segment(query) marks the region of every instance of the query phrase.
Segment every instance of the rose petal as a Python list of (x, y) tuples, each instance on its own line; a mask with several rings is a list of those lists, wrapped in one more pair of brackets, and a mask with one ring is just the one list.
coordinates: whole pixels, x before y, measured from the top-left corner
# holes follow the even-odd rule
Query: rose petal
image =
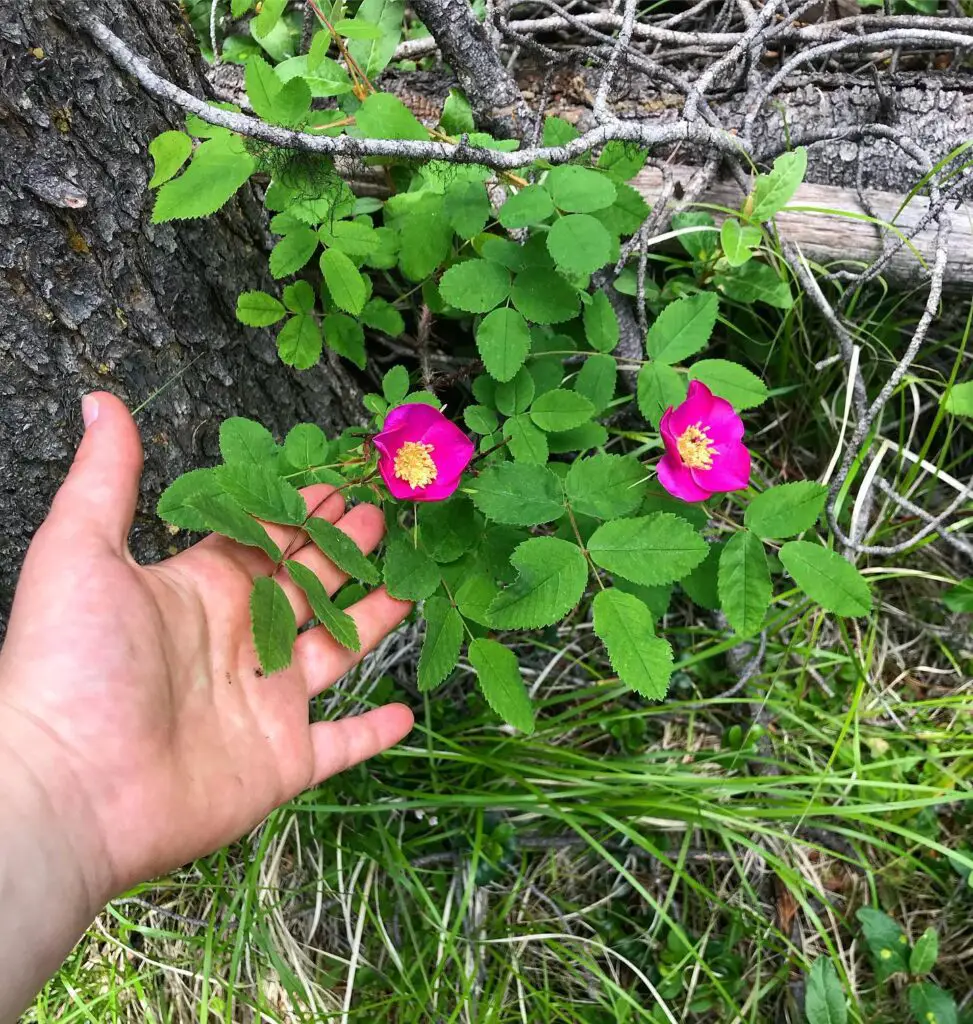
[(658, 479), (664, 488), (672, 495), (684, 501), (691, 502), (697, 502), (706, 500), (712, 496), (712, 492), (706, 490), (698, 484), (694, 478), (692, 471), (682, 464), (678, 457), (674, 457), (667, 452), (660, 460), (657, 466)]
[(671, 423), (674, 409), (670, 406), (664, 414), (660, 422), (660, 432), (667, 452), (674, 457), (678, 458), (678, 452), (677, 437), (672, 428)]
[(726, 492), (744, 489), (749, 485), (751, 465), (751, 456), (749, 450), (743, 445), (737, 442), (720, 448), (718, 454), (714, 455), (712, 468), (708, 470), (690, 470), (693, 480), (701, 488), (714, 492)]

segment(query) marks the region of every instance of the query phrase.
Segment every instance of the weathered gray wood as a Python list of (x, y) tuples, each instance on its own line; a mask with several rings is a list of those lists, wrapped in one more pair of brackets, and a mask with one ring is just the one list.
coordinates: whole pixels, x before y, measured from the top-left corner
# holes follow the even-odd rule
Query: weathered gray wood
[[(781, 238), (798, 244), (807, 258), (834, 269), (861, 270), (880, 256), (883, 250), (880, 229), (872, 223), (825, 212), (829, 210), (845, 211), (861, 217), (869, 216), (855, 190), (825, 185), (803, 184), (789, 205), (795, 207), (814, 208), (778, 214), (776, 223)], [(953, 288), (973, 284), (973, 204), (965, 203), (951, 209), (952, 229), (949, 237), (946, 282)], [(866, 189), (864, 194), (875, 218), (891, 223), (908, 237), (929, 209), (929, 199), (916, 195), (899, 214), (905, 195)], [(924, 274), (922, 263), (910, 249), (904, 247), (891, 260), (884, 276), (901, 284), (917, 283)], [(704, 203), (738, 210), (745, 196), (735, 183), (718, 181), (700, 199)], [(656, 168), (644, 168), (632, 183), (652, 204), (662, 190), (663, 176)], [(935, 246), (935, 223), (930, 223), (911, 242), (927, 265), (931, 265)], [(697, 169), (686, 166), (675, 166), (670, 169), (674, 181), (687, 186)], [(722, 223), (723, 215), (711, 210), (717, 223)], [(895, 233), (889, 232), (889, 240), (895, 240)]]
[[(262, 208), (249, 188), (214, 219), (154, 226), (150, 221), (148, 141), (162, 130), (182, 127), (182, 113), (162, 108), (116, 68), (90, 40), (60, 20), (57, 0), (0, 4), (0, 523), (0, 630), (4, 624), (21, 557), (71, 459), (80, 433), (79, 397), (88, 390), (110, 389), (133, 406), (149, 402), (139, 418), (147, 455), (143, 495), (131, 544), (139, 559), (163, 556), (174, 541), (154, 515), (155, 498), (175, 475), (215, 458), (219, 421), (235, 413), (261, 420), (279, 435), (301, 418), (333, 428), (361, 415), (352, 383), (340, 370), (323, 367), (300, 375), (279, 363), (271, 332), (243, 328), (232, 313), (239, 291), (261, 287), (277, 291), (267, 272), (268, 237)], [(204, 96), (206, 92), (192, 35), (174, 0), (107, 0), (95, 9), (172, 80)]]

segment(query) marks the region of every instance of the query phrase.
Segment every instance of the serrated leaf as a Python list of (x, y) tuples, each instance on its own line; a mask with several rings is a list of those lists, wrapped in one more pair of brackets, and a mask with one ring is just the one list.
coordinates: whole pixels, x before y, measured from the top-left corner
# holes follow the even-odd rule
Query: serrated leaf
[(391, 94), (383, 92), (376, 92), (368, 95), (355, 115), (356, 126), (362, 137), (384, 139), (410, 139), (420, 141), (428, 141), (429, 133), (399, 98)]
[(291, 662), (293, 647), (297, 637), (297, 625), (294, 613), (284, 591), (274, 579), (266, 576), (260, 576), (255, 579), (250, 599), (250, 608), (252, 635), (262, 670), (266, 676), (288, 667)]
[(302, 525), (311, 540), (329, 559), (338, 568), (347, 575), (368, 584), (377, 584), (381, 578), (377, 569), (365, 556), (354, 540), (328, 520), (317, 516), (313, 516)]
[(801, 481), (775, 486), (757, 496), (746, 509), (744, 520), (746, 526), (762, 538), (780, 539), (790, 537), (813, 527), (823, 511), (827, 497), (827, 488), (813, 481)]
[(583, 321), (586, 337), (590, 345), (598, 351), (606, 353), (613, 351), (617, 345), (620, 338), (620, 330), (616, 313), (604, 291), (598, 290), (592, 294), (589, 302), (583, 310)]
[(273, 68), (260, 55), (254, 55), (247, 61), (244, 80), (248, 100), (256, 115), (266, 121), (274, 121), (274, 100), (282, 87), (282, 83), (275, 73)]
[(471, 106), (462, 91), (456, 88), (451, 88), (445, 102), (440, 120), (440, 127), (445, 133), (455, 136), (475, 131), (475, 126)]
[(763, 381), (749, 370), (739, 364), (720, 359), (700, 360), (689, 367), (688, 373), (691, 380), (698, 380), (707, 385), (713, 393), (727, 400), (739, 411), (759, 406), (768, 398), (768, 390)]
[[(445, 215), (445, 200), (443, 196), (429, 193), (422, 193), (409, 203), (408, 212), (396, 213), (391, 221), (398, 235), (398, 260), (401, 271), (409, 280), (420, 281), (434, 272), (446, 259), (452, 246), (453, 231)], [(397, 196), (393, 196), (385, 206), (386, 224), (389, 223), (390, 205)]]
[(367, 292), (365, 281), (353, 262), (344, 252), (332, 247), (323, 252), (320, 261), (320, 265), (326, 283), (334, 301), (340, 309), (357, 316), (364, 308)]
[(680, 581), (681, 587), (695, 604), (712, 611), (720, 609), (718, 589), (718, 567), (724, 544), (720, 542), (710, 543), (706, 558), (686, 577)]
[(908, 1001), (916, 1024), (958, 1024), (959, 1020), (956, 1004), (952, 996), (934, 984), (928, 983), (919, 983), (908, 986)]
[(585, 361), (574, 382), (574, 390), (588, 399), (592, 404), (596, 413), (601, 413), (614, 398), (617, 380), (617, 361), (609, 355), (590, 355)]
[(582, 275), (593, 273), (610, 261), (612, 252), (612, 239), (604, 225), (594, 217), (583, 214), (572, 214), (558, 218), (548, 231), (546, 240), (548, 251), (560, 269), (572, 274)]
[(314, 616), (333, 638), (342, 646), (353, 651), (359, 651), (361, 646), (358, 628), (354, 618), (334, 605), (324, 586), (312, 570), (299, 562), (287, 560), (285, 564), (292, 579), (306, 595)]
[(378, 31), (372, 38), (359, 41), (352, 36), (348, 48), (350, 54), (369, 79), (376, 79), (390, 62), (401, 38), (405, 0), (363, 0), (356, 13), (355, 22), (374, 26)]
[(400, 536), (392, 539), (386, 548), (384, 564), (384, 575), (387, 591), (391, 596), (401, 600), (419, 601), (431, 596), (441, 583), (441, 575), (438, 566), (423, 550), (414, 547), (408, 538)]
[[(353, 84), (346, 70), (334, 60), (322, 54), (314, 55), (315, 48), (313, 43), (311, 53), (291, 57), (278, 63), (275, 69), (276, 76), (285, 84), (297, 78), (302, 79), (306, 84), (313, 98), (326, 98), (344, 94), (352, 91)], [(325, 42), (330, 44), (331, 34), (323, 31), (316, 34), (315, 42), (321, 37), (323, 41), (319, 49), (326, 49)]]
[(649, 329), (647, 337), (647, 351), (652, 360), (669, 365), (678, 363), (703, 349), (710, 340), (718, 313), (718, 298), (714, 292), (705, 292), (680, 298), (665, 307)]
[(771, 601), (773, 591), (764, 546), (755, 535), (744, 529), (735, 534), (724, 546), (720, 559), (718, 574), (718, 589), (720, 604), (728, 621), (736, 633), (743, 637), (753, 636), (761, 630)]
[(552, 624), (562, 618), (582, 599), (588, 575), (588, 566), (583, 554), (576, 544), (553, 537), (536, 537), (528, 540), (518, 546), (511, 557), (511, 563), (518, 571), (518, 579), (498, 595), (490, 606), (488, 614), (491, 621), (497, 628), (535, 628)]
[(313, 423), (298, 424), (289, 431), (284, 442), (284, 455), (289, 465), (297, 469), (304, 469), (321, 466), (329, 460), (329, 443), (323, 431)]
[(277, 335), (278, 352), (283, 362), (298, 369), (308, 369), (320, 360), (322, 345), (321, 331), (314, 317), (304, 314), (291, 317)]
[(527, 414), (519, 414), (506, 420), (503, 427), (504, 437), (508, 439), (508, 450), (516, 462), (538, 465), (545, 465), (549, 457), (549, 448), (546, 434), (534, 425)]
[(648, 216), (650, 211), (648, 205), (638, 191), (627, 184), (616, 181), (617, 196), (615, 202), (606, 208), (597, 211), (594, 215), (606, 228), (611, 233), (618, 237), (632, 234), (637, 231)]
[(807, 166), (807, 152), (803, 146), (797, 149), (783, 154), (775, 160), (772, 171), (768, 174), (757, 176), (752, 195), (753, 202), (751, 216), (753, 220), (766, 221), (785, 207), (799, 187), (805, 175)]
[(603, 447), (607, 443), (608, 433), (605, 427), (599, 423), (588, 422), (570, 430), (548, 434), (547, 438), (550, 452), (554, 454), (562, 454), (566, 452), (584, 452), (590, 449)]
[(314, 290), (307, 281), (300, 279), (285, 287), (282, 297), (284, 304), (290, 312), (308, 314), (314, 311), (316, 299)]
[(688, 230), (678, 236), (679, 243), (690, 255), (699, 260), (706, 259), (714, 251), (718, 232), (715, 229), (715, 221), (711, 215), (702, 211), (686, 211), (675, 214), (670, 220), (673, 230), (697, 229)]
[(407, 396), (410, 386), (410, 380), (407, 368), (402, 365), (396, 365), (389, 369), (385, 374), (382, 381), (382, 389), (384, 397), (390, 406), (400, 403)]
[(536, 390), (535, 380), (525, 366), (520, 369), (510, 381), (497, 384), (494, 393), (494, 400), (498, 411), (508, 416), (513, 416), (525, 412), (530, 405), (534, 398)]
[(361, 322), (372, 329), (380, 331), (392, 337), (396, 337), (403, 333), (405, 325), (402, 315), (393, 305), (386, 300), (379, 297), (373, 297), (366, 303), (360, 317)]
[(439, 283), (439, 291), (444, 301), (457, 308), (470, 312), (486, 312), (494, 308), (508, 296), (510, 288), (510, 275), (504, 268), (488, 260), (472, 259), (453, 266), (444, 273)]
[(277, 447), (272, 434), (263, 426), (255, 421), (242, 417), (230, 417), (221, 423), (219, 434), (220, 453), (226, 463), (266, 464), (274, 458)]
[(844, 616), (861, 616), (870, 613), (872, 605), (871, 593), (867, 582), (853, 566), (838, 554), (814, 543), (802, 541), (791, 541), (784, 544), (779, 553), (780, 560), (800, 588), (810, 597), (828, 611)]
[(360, 322), (343, 313), (332, 313), (325, 317), (322, 326), (325, 340), (329, 348), (353, 362), (360, 369), (364, 370), (366, 363), (364, 332)]
[(489, 639), (477, 638), (470, 643), (468, 653), (470, 662), (476, 672), (480, 689), (491, 708), (508, 724), (529, 735), (535, 730), (534, 710), (520, 671), (516, 656), (498, 642)]
[(558, 432), (570, 430), (591, 419), (595, 411), (594, 407), (590, 401), (582, 395), (566, 389), (558, 388), (536, 397), (530, 408), (530, 416), (535, 425), (548, 432)]
[(424, 638), (417, 669), (418, 690), (422, 693), (429, 692), (443, 682), (458, 663), (464, 634), (462, 618), (449, 600), (439, 596), (432, 596), (425, 601), (422, 612), (426, 625)]
[(749, 261), (753, 255), (752, 249), (759, 245), (762, 237), (761, 232), (758, 228), (752, 225), (741, 226), (740, 222), (734, 218), (727, 218), (722, 224), (720, 234), (720, 240), (725, 258), (731, 267), (741, 266)]
[(499, 421), (495, 411), (485, 406), (479, 405), (470, 405), (464, 411), (464, 420), (469, 429), (474, 433), (485, 436), (493, 433), (498, 429)]
[(224, 488), (246, 512), (266, 521), (288, 525), (301, 525), (308, 514), (306, 504), (300, 493), (287, 481), (279, 476), (271, 466), (253, 463), (236, 462), (224, 465), (220, 471), (220, 479)]
[(973, 417), (973, 381), (954, 384), (942, 401), (943, 408), (948, 412), (954, 415), (968, 417)]
[(847, 1024), (848, 1016), (845, 997), (836, 971), (830, 960), (825, 957), (819, 957), (812, 966), (808, 976), (805, 999), (805, 1013), (808, 1024)]
[(243, 544), (261, 549), (275, 562), (280, 558), (280, 550), (267, 533), (263, 526), (241, 509), (234, 499), (225, 493), (197, 493), (180, 496), (178, 507), (173, 506), (166, 509), (166, 514), (159, 514), (176, 525), (191, 529), (217, 533)]
[(279, 300), (262, 291), (248, 291), (240, 294), (237, 301), (236, 316), (239, 321), (249, 326), (258, 327), (269, 326), (276, 323), (286, 315), (286, 310)]
[(455, 495), (447, 501), (424, 503), (419, 508), (417, 514), (420, 543), (428, 555), (437, 563), (451, 563), (476, 546), (483, 523), (478, 523), (471, 502), (463, 495)]
[(637, 380), (637, 401), (640, 412), (647, 421), (657, 428), (667, 409), (672, 406), (677, 406), (686, 399), (687, 389), (685, 378), (669, 366), (659, 363), (651, 362), (643, 365), (639, 372)]
[(714, 281), (726, 296), (741, 304), (752, 305), (759, 301), (776, 308), (787, 310), (793, 306), (793, 296), (788, 281), (778, 275), (775, 269), (758, 260), (752, 259), (743, 265), (717, 275)]
[(634, 177), (644, 165), (648, 156), (648, 151), (634, 143), (616, 140), (610, 140), (603, 148), (597, 162), (599, 168), (606, 171), (615, 179), (619, 181), (627, 181)]
[(302, 226), (291, 231), (278, 241), (271, 252), (269, 263), (271, 274), (276, 280), (289, 275), (304, 267), (317, 248), (318, 240), (316, 232), (309, 228)]
[(261, 5), (261, 11), (250, 23), (250, 33), (259, 39), (267, 38), (277, 25), (286, 6), (288, 0), (265, 0)]
[(890, 917), (880, 910), (869, 907), (860, 907), (855, 915), (862, 927), (864, 939), (873, 957), (878, 975), (883, 980), (898, 972), (906, 972), (908, 968), (908, 941), (901, 927)]
[(163, 492), (158, 501), (156, 511), (160, 518), (176, 527), (197, 531), (209, 531), (208, 519), (193, 503), (191, 499), (200, 496), (216, 496), (224, 493), (217, 468), (191, 470), (175, 479)]
[(518, 192), (508, 197), (498, 212), (498, 220), (505, 229), (512, 230), (540, 224), (554, 213), (554, 206), (549, 191), (538, 185), (527, 185)]
[(937, 932), (934, 927), (928, 927), (920, 936), (914, 944), (909, 957), (909, 972), (913, 975), (919, 976), (927, 974), (934, 968), (939, 954), (939, 941)]
[(446, 218), (453, 229), (461, 238), (471, 239), (482, 231), (490, 215), (490, 203), (484, 186), (481, 182), (465, 181), (456, 181), (447, 189), (444, 201), (444, 210)]
[(192, 151), (192, 139), (186, 133), (178, 131), (166, 131), (152, 139), (148, 147), (154, 162), (154, 172), (148, 184), (148, 188), (155, 188), (173, 177), (189, 157)]
[(566, 212), (577, 213), (589, 213), (609, 207), (614, 203), (617, 193), (615, 184), (610, 177), (600, 172), (570, 164), (552, 168), (548, 173), (543, 183), (558, 208)]
[(243, 147), (241, 141), (234, 136), (209, 138), (197, 148), (189, 165), (183, 173), (162, 185), (157, 194), (152, 216), (153, 223), (160, 223), (175, 219), (190, 219), (208, 216), (222, 207), (249, 178), (256, 168), (256, 161)]
[(973, 578), (967, 578), (952, 587), (943, 594), (942, 600), (947, 609), (956, 613), (973, 612)]
[(477, 347), (487, 372), (499, 382), (510, 381), (524, 363), (531, 348), (531, 336), (526, 322), (520, 313), (508, 307), (492, 310), (481, 322), (476, 331)]
[(574, 125), (562, 118), (548, 114), (545, 118), (542, 133), (542, 143), (545, 147), (554, 146), (562, 146), (578, 138), (580, 133)]
[(489, 520), (510, 525), (537, 525), (559, 519), (564, 512), (560, 484), (552, 472), (543, 466), (520, 463), (503, 462), (489, 467), (477, 476), (470, 487), (474, 504)]
[(350, 257), (364, 257), (373, 253), (381, 243), (379, 233), (370, 222), (355, 220), (338, 220), (331, 224), (320, 225), (317, 235), (324, 244), (338, 249)]
[(648, 699), (662, 700), (666, 695), (673, 666), (672, 650), (668, 642), (655, 636), (653, 614), (639, 598), (615, 588), (599, 591), (593, 600), (594, 630), (606, 647), (613, 669), (624, 683)]
[(600, 453), (589, 457), (576, 460), (571, 466), (565, 479), (565, 493), (572, 508), (575, 512), (601, 519), (611, 519), (628, 515), (638, 509), (644, 497), (646, 488), (646, 472), (635, 457)]
[(612, 573), (636, 583), (651, 585), (671, 583), (687, 575), (706, 557), (708, 545), (688, 522), (670, 513), (656, 513), (652, 515), (606, 522), (598, 528), (588, 541), (588, 551), (594, 563)]
[(516, 275), (511, 290), (511, 296), (514, 306), (530, 321), (537, 324), (552, 324), (569, 320), (577, 315), (580, 304), (580, 298), (575, 288), (554, 270), (541, 267), (529, 267)]

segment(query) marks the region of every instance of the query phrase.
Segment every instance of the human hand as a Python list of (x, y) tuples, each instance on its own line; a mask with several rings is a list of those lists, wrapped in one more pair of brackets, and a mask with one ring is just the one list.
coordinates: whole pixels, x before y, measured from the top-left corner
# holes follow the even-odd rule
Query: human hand
[[(81, 866), (93, 904), (228, 843), (256, 825), (271, 809), (310, 786), (395, 744), (409, 732), (414, 721), (408, 708), (394, 703), (358, 717), (308, 725), (308, 699), (335, 682), (405, 617), (411, 607), (378, 589), (349, 609), (358, 626), (363, 648), (357, 654), (338, 646), (320, 626), (299, 635), (291, 667), (266, 678), (260, 673), (250, 631), (248, 600), (254, 576), (273, 570), (265, 554), (214, 535), (158, 565), (139, 567), (126, 549), (143, 460), (137, 427), (123, 403), (101, 392), (85, 400), (86, 432), (70, 472), (28, 551), (0, 660), (0, 770), (12, 761), (23, 765), (41, 789)], [(366, 552), (377, 546), (385, 530), (381, 511), (363, 504), (345, 513), (342, 497), (324, 484), (303, 491), (315, 513), (333, 521)], [(289, 556), (311, 568), (333, 594), (345, 577), (310, 543)], [(300, 625), (313, 617), (302, 592), (280, 573)], [(292, 543), (294, 528), (266, 526), (282, 551)]]

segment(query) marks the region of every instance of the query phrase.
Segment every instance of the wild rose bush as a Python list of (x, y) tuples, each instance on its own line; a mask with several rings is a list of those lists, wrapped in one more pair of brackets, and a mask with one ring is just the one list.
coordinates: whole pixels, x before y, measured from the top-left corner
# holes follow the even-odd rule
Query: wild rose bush
[[(327, 160), (258, 154), (233, 133), (191, 116), (186, 133), (168, 132), (154, 141), (156, 221), (211, 214), (258, 170), (272, 175), (263, 195), (278, 240), (270, 257), (271, 274), (284, 283), (279, 296), (251, 290), (238, 297), (237, 316), (253, 328), (278, 325), (278, 355), (298, 372), (317, 364), (325, 345), (377, 382), (369, 360), (366, 331), (398, 337), (421, 315), (454, 325), (452, 357), (462, 369), (437, 393), (419, 387), (419, 365), (392, 367), (363, 401), (370, 421), (330, 439), (315, 424), (298, 424), (280, 441), (250, 419), (234, 418), (221, 425), (222, 465), (193, 471), (175, 481), (159, 501), (159, 515), (178, 528), (218, 532), (262, 549), (271, 560), (251, 599), (255, 647), (265, 673), (288, 665), (298, 626), (278, 580), (289, 568), (261, 522), (293, 524), (352, 579), (334, 595), (300, 573), (318, 621), (345, 647), (361, 647), (348, 607), (375, 585), (416, 604), (425, 634), (417, 672), (424, 693), (446, 681), (465, 653), (488, 703), (511, 725), (530, 732), (535, 715), (507, 633), (539, 629), (588, 614), (620, 680), (650, 700), (665, 697), (676, 658), (658, 627), (677, 592), (709, 616), (718, 609), (741, 639), (759, 634), (771, 616), (802, 614), (804, 596), (836, 615), (865, 615), (872, 599), (863, 577), (814, 533), (827, 495), (817, 482), (778, 483), (743, 442), (746, 416), (769, 397), (761, 377), (737, 361), (699, 355), (734, 338), (735, 321), (758, 310), (787, 312), (794, 300), (765, 226), (788, 201), (804, 175), (804, 151), (785, 154), (755, 185), (739, 213), (718, 227), (707, 213), (680, 213), (671, 225), (686, 254), (639, 284), (636, 263), (622, 257), (623, 242), (641, 228), (650, 210), (629, 182), (648, 155), (630, 144), (608, 143), (600, 153), (560, 167), (535, 165), (499, 175), (479, 165), (388, 165), (394, 193), (386, 200), (356, 198)], [(463, 96), (454, 90), (436, 127), (427, 128), (394, 96), (357, 88), (333, 60), (327, 67), (336, 110), (311, 109), (311, 94), (320, 95), (321, 67), (276, 65), (252, 54), (247, 62), (247, 88), (255, 111), (275, 124), (376, 138), (437, 139), (512, 150), (516, 144), (477, 133)], [(322, 481), (387, 509), (388, 532), (381, 552), (367, 559), (341, 531), (313, 515), (299, 489)], [(639, 341), (645, 358), (617, 355), (623, 330), (603, 281), (634, 302), (643, 291), (649, 330)], [(576, 136), (571, 124), (549, 117), (542, 141), (555, 146)], [(753, 475), (770, 484), (753, 497)]]

